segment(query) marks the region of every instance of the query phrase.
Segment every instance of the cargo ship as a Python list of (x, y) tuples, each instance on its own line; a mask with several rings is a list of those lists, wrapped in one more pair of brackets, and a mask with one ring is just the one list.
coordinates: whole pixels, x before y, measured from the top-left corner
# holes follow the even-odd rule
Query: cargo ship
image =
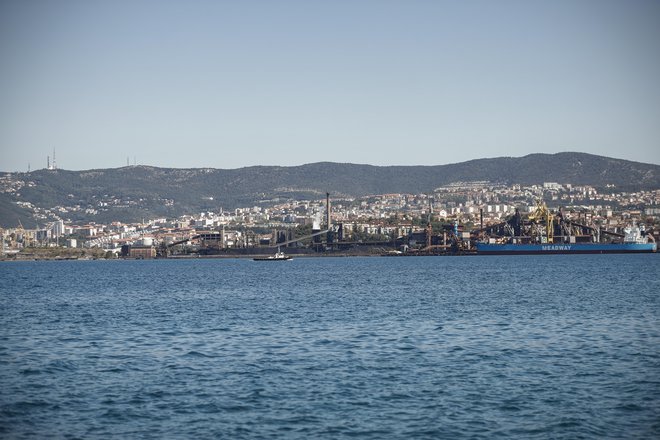
[(631, 225), (627, 227), (620, 233), (604, 230), (597, 226), (590, 226), (566, 219), (561, 210), (554, 215), (543, 203), (539, 201), (535, 210), (524, 221), (518, 211), (504, 222), (475, 231), (481, 237), (475, 244), (477, 254), (482, 255), (558, 254), (595, 254), (618, 253), (653, 253), (657, 251), (657, 245), (653, 236), (643, 226)]

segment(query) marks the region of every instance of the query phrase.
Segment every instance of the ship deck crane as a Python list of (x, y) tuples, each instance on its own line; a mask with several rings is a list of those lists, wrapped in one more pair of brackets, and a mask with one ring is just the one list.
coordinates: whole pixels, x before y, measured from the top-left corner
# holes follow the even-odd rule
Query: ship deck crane
[(537, 223), (538, 224), (545, 224), (545, 236), (548, 243), (553, 243), (554, 239), (554, 226), (553, 228), (554, 217), (544, 202), (539, 198), (536, 203), (535, 209), (529, 215), (529, 220)]

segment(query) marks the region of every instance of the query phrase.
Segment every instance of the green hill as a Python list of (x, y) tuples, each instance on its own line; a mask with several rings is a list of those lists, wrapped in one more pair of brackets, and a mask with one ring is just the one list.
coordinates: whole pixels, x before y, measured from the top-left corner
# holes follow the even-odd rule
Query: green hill
[(116, 220), (127, 222), (146, 218), (179, 216), (188, 213), (251, 206), (266, 200), (285, 199), (320, 199), (327, 191), (335, 195), (362, 196), (370, 194), (430, 192), (435, 188), (459, 181), (486, 181), (527, 185), (554, 182), (601, 187), (614, 184), (619, 190), (629, 191), (660, 188), (660, 166), (579, 153), (534, 154), (518, 158), (508, 157), (484, 159), (439, 166), (376, 166), (322, 162), (293, 167), (259, 166), (236, 169), (174, 169), (139, 166), (82, 171), (40, 170), (29, 173), (3, 173), (3, 181), (22, 182), (18, 191), (3, 193), (0, 199), (0, 225), (7, 227), (15, 226), (20, 219), (27, 228), (39, 221), (32, 217), (30, 211), (14, 203), (18, 201), (31, 203), (42, 211), (42, 220), (50, 215), (46, 210), (59, 209), (58, 215), (77, 221), (106, 222)]

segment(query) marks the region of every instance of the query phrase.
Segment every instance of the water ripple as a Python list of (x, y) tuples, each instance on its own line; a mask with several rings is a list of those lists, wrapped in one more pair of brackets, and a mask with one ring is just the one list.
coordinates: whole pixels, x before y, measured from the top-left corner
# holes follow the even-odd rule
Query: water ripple
[[(660, 438), (660, 386), (660, 282), (654, 277), (625, 277), (644, 266), (647, 273), (660, 273), (657, 256), (569, 257), (563, 258), (513, 258), (299, 259), (284, 267), (257, 265), (245, 260), (82, 262), (0, 264), (0, 434), (4, 438), (360, 438), (545, 439)], [(25, 280), (50, 279), (36, 288)]]

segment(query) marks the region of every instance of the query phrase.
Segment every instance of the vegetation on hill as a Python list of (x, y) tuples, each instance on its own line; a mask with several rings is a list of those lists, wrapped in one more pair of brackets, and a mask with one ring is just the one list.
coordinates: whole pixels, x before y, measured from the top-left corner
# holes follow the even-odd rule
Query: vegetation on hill
[(228, 170), (207, 168), (193, 169), (171, 169), (142, 166), (80, 171), (40, 170), (29, 173), (12, 173), (10, 178), (27, 182), (18, 192), (0, 194), (0, 225), (7, 227), (17, 226), (19, 218), (26, 227), (33, 227), (36, 222), (30, 211), (17, 205), (17, 201), (28, 202), (42, 210), (49, 209), (61, 216), (76, 221), (107, 222), (117, 220), (126, 222), (159, 217), (171, 217), (205, 211), (251, 206), (281, 200), (322, 198), (327, 190), (334, 195), (362, 196), (370, 194), (431, 192), (438, 187), (460, 181), (486, 181), (527, 185), (554, 182), (594, 186), (600, 189), (612, 184), (619, 190), (660, 189), (660, 166), (579, 153), (554, 154), (534, 154), (518, 158), (509, 157), (477, 160), (441, 166), (377, 166), (323, 162), (291, 167), (259, 166)]

